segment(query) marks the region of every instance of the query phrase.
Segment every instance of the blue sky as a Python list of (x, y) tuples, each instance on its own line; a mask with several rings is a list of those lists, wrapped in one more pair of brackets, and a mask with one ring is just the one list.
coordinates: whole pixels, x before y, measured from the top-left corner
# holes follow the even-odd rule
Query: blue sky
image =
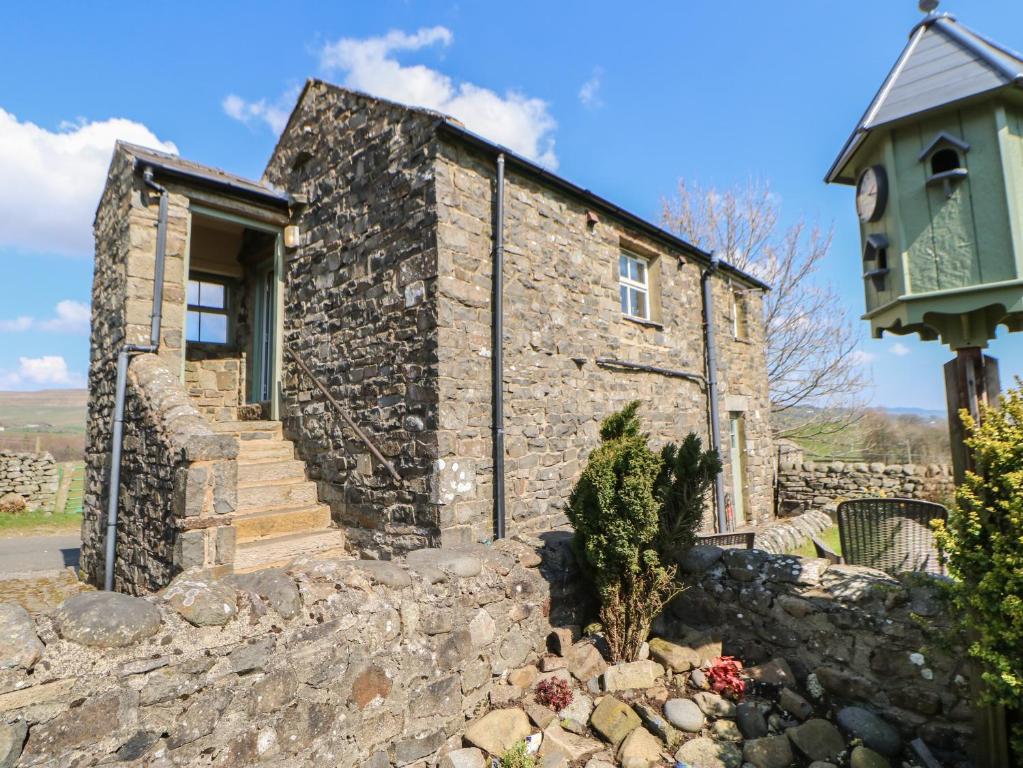
[[(770, 3), (730, 0), (646, 3), (520, 1), (500, 7), (483, 2), (247, 2), (148, 4), (143, 15), (135, 5), (108, 3), (23, 4), (0, 25), (0, 187), (0, 389), (81, 385), (88, 365), (87, 310), (91, 284), (91, 219), (114, 137), (173, 148), (190, 158), (258, 178), (297, 90), (308, 76), (423, 98), (479, 118), (495, 139), (557, 166), (558, 172), (649, 219), (657, 219), (662, 195), (671, 193), (679, 177), (724, 188), (756, 177), (770, 182), (790, 220), (802, 215), (835, 225), (835, 243), (826, 272), (856, 314), (862, 310), (859, 246), (851, 189), (824, 186), (822, 177), (920, 18), (915, 0), (778, 0)], [(873, 370), (875, 404), (943, 408), (941, 365), (951, 354), (938, 344), (909, 337), (873, 341), (861, 322), (863, 362)], [(989, 0), (984, 3), (945, 3), (964, 23), (1023, 49), (1023, 5), (1016, 0)], [(1023, 370), (1023, 335), (993, 342), (990, 352), (1001, 359), (1004, 385)]]

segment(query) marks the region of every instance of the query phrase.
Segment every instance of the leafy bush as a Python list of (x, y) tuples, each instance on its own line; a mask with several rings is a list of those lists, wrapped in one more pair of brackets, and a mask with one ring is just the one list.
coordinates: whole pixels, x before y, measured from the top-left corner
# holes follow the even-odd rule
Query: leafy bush
[(741, 701), (745, 693), (745, 681), (741, 678), (742, 664), (732, 656), (722, 656), (714, 659), (707, 673), (707, 680), (712, 690), (735, 701)]
[[(947, 558), (949, 571), (956, 581), (951, 585), (952, 611), (969, 641), (967, 654), (979, 663), (982, 673), (984, 703), (1001, 704), (1019, 710), (1023, 701), (1023, 526), (1023, 393), (1018, 386), (1004, 395), (1000, 409), (984, 408), (980, 426), (963, 413), (968, 436), (966, 443), (974, 459), (975, 471), (967, 473), (963, 484), (956, 491), (956, 502), (945, 524), (935, 523), (938, 541)], [(1017, 758), (1023, 759), (1023, 724), (1013, 725), (1012, 744)]]
[(556, 712), (560, 712), (572, 702), (573, 694), (567, 681), (561, 678), (547, 678), (537, 683), (535, 691), (535, 700), (542, 705), (548, 707)]
[(679, 447), (669, 443), (658, 455), (648, 447), (648, 436), (641, 432), (636, 414), (640, 402), (634, 401), (622, 410), (607, 417), (600, 426), (601, 444), (593, 451), (569, 500), (568, 516), (576, 532), (574, 544), (579, 561), (595, 585), (602, 605), (600, 615), (612, 658), (616, 661), (635, 661), (655, 616), (680, 589), (672, 561), (675, 555), (692, 544), (701, 521), (706, 493), (722, 464), (714, 451), (703, 452), (699, 438), (691, 433)]
[(538, 768), (537, 759), (527, 751), (527, 744), (523, 741), (519, 741), (504, 753), (500, 756), (499, 763), (500, 768)]

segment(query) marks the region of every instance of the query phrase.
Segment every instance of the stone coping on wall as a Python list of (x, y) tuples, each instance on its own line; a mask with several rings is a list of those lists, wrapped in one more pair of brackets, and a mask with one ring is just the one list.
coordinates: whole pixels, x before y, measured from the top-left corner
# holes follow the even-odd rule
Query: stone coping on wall
[(146, 353), (132, 359), (128, 374), (132, 383), (147, 402), (159, 422), (154, 425), (170, 449), (188, 461), (199, 461), (236, 458), (238, 451), (237, 441), (231, 436), (215, 432), (181, 385), (180, 378), (172, 372), (156, 354)]
[(834, 522), (828, 514), (820, 510), (812, 510), (793, 517), (777, 519), (756, 529), (755, 548), (774, 554), (783, 554), (795, 550), (812, 537), (833, 526)]

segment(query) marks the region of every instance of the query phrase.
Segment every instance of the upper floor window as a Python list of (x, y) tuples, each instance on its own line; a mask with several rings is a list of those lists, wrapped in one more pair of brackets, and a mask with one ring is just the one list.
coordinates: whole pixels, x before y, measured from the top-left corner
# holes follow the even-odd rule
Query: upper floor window
[(216, 344), (226, 344), (228, 340), (228, 292), (226, 282), (210, 276), (189, 278), (187, 286), (187, 306), (186, 341)]
[(650, 304), (649, 261), (641, 257), (622, 251), (620, 255), (619, 262), (620, 288), (620, 304), (622, 313), (629, 317), (646, 321), (651, 319)]
[(732, 291), (732, 300), (733, 336), (737, 339), (748, 339), (748, 317), (746, 295), (741, 291)]

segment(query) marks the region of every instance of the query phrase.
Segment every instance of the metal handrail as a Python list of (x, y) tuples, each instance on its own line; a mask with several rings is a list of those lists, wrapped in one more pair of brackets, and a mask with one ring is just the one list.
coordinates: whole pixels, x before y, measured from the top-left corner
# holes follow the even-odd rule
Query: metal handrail
[(292, 359), (299, 368), (324, 395), (345, 422), (366, 446), (377, 460), (384, 466), (395, 481), (402, 482), (401, 477), (389, 460), (385, 458), (366, 433), (358, 426), (341, 405), (331, 394), (326, 387), (288, 345), (283, 345), (284, 352)]

